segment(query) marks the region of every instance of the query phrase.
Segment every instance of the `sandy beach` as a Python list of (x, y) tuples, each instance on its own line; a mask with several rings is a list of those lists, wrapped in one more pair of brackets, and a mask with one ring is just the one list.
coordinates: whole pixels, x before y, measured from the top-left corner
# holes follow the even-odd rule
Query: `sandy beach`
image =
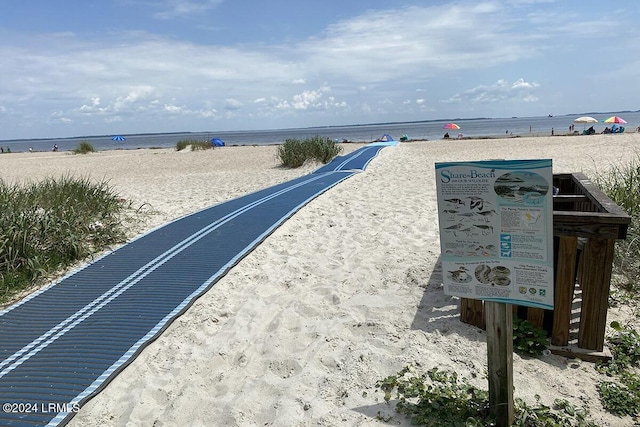
[[(410, 421), (398, 415), (375, 389), (376, 382), (410, 364), (419, 363), (425, 371), (433, 367), (455, 371), (486, 389), (486, 332), (459, 321), (459, 299), (444, 295), (441, 282), (434, 162), (445, 161), (552, 158), (554, 173), (583, 172), (589, 177), (640, 155), (640, 133), (614, 135), (574, 136), (409, 142), (383, 149), (367, 168), (309, 203), (249, 254), (147, 348), (72, 419), (69, 426), (329, 426), (410, 425)], [(110, 151), (77, 156), (62, 152), (0, 154), (0, 178), (10, 183), (66, 175), (85, 176), (108, 181), (120, 195), (145, 214), (140, 233), (205, 207), (303, 175), (319, 167), (311, 164), (295, 170), (278, 167), (275, 146), (237, 146), (198, 152), (177, 152), (171, 149)], [(596, 389), (600, 377), (592, 364), (552, 355), (538, 359), (515, 356), (514, 361), (514, 395), (534, 405), (536, 393), (548, 405), (558, 397), (589, 408), (593, 420), (601, 426), (632, 426), (633, 421), (612, 416), (602, 409)], [(628, 308), (609, 309), (608, 321), (634, 319)], [(363, 145), (343, 144), (346, 153)]]

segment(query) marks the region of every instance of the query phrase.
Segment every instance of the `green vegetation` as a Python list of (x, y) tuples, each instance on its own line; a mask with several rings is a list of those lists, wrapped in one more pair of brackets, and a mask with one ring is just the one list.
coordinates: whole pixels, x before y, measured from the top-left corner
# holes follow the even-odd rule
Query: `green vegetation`
[(287, 139), (284, 144), (278, 147), (277, 156), (283, 166), (294, 168), (300, 167), (308, 160), (314, 160), (326, 164), (339, 154), (342, 150), (342, 146), (337, 144), (328, 138), (324, 138), (319, 136), (304, 140), (296, 139)]
[(529, 356), (538, 357), (542, 355), (545, 350), (549, 347), (550, 341), (547, 337), (546, 331), (537, 327), (527, 320), (523, 320), (514, 316), (513, 323), (513, 348), (516, 353)]
[(614, 167), (604, 173), (598, 174), (594, 181), (615, 203), (624, 209), (627, 214), (631, 216), (631, 222), (628, 229), (627, 238), (623, 241), (617, 241), (614, 263), (615, 273), (626, 280), (622, 283), (618, 284), (626, 295), (621, 295), (617, 293), (613, 293), (614, 298), (621, 299), (623, 303), (636, 303), (636, 296), (640, 291), (640, 243), (640, 155), (635, 156), (626, 165)]
[(93, 146), (89, 141), (81, 141), (77, 147), (72, 150), (73, 155), (74, 154), (86, 154), (92, 152), (96, 152), (96, 150)]
[(116, 195), (106, 182), (93, 183), (88, 179), (64, 178), (58, 179), (47, 179), (35, 184), (25, 186), (9, 185), (0, 180), (0, 267), (0, 302), (6, 302), (18, 292), (36, 283), (39, 279), (47, 276), (115, 243), (122, 242), (126, 233), (121, 223), (121, 217), (128, 207)]
[(185, 149), (190, 146), (192, 151), (196, 151), (212, 149), (215, 147), (211, 143), (207, 141), (195, 140), (181, 140), (176, 143), (176, 151), (181, 151)]
[(597, 365), (598, 370), (611, 378), (611, 380), (601, 381), (597, 387), (603, 406), (610, 412), (619, 416), (629, 415), (637, 422), (640, 415), (640, 377), (637, 372), (640, 367), (640, 334), (634, 329), (630, 327), (624, 327), (617, 322), (612, 322), (611, 327), (616, 331), (615, 335), (609, 337), (608, 341), (613, 357), (609, 362)]
[[(398, 399), (395, 409), (399, 413), (410, 417), (413, 424), (432, 427), (455, 426), (492, 426), (495, 420), (489, 415), (489, 393), (472, 385), (464, 378), (460, 379), (455, 372), (443, 371), (433, 368), (422, 374), (415, 373), (413, 367), (406, 367), (394, 375), (377, 382), (376, 387), (384, 392), (384, 400), (389, 403), (393, 398)], [(530, 406), (520, 399), (515, 399), (514, 404), (515, 419), (514, 426), (527, 427), (591, 427), (595, 425), (587, 421), (588, 410), (574, 406), (564, 399), (556, 399), (552, 407), (541, 404), (537, 395), (537, 406)]]
[[(640, 219), (640, 155), (637, 154), (624, 165), (614, 167), (604, 173), (597, 174), (594, 181), (611, 199), (632, 217), (625, 240), (616, 242), (614, 262), (614, 271), (616, 279), (610, 293), (609, 306), (625, 305), (636, 308), (635, 312), (638, 317), (638, 301), (637, 296), (640, 292)], [(597, 387), (603, 407), (617, 416), (630, 416), (638, 423), (640, 416), (640, 333), (631, 325), (622, 326), (617, 322), (612, 322), (611, 326), (616, 333), (607, 339), (613, 358), (609, 362), (600, 364), (596, 367), (600, 372), (607, 375), (610, 379), (599, 383)]]

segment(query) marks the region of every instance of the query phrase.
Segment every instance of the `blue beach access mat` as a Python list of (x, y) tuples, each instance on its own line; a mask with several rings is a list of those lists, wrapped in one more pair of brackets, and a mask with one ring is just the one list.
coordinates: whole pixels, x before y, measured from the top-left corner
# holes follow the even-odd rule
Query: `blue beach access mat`
[(313, 173), (209, 208), (184, 217), (146, 234), (68, 275), (52, 285), (0, 312), (0, 426), (65, 425), (84, 402), (98, 392), (152, 341), (232, 267), (294, 213), (314, 198), (366, 167), (384, 146), (392, 143), (368, 145), (345, 156), (338, 157)]

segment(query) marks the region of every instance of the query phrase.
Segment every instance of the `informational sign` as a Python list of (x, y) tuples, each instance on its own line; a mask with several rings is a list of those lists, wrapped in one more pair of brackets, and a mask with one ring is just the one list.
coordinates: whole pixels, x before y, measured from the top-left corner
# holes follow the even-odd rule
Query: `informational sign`
[(553, 308), (553, 190), (552, 160), (495, 160), (489, 161), (436, 163), (436, 185), (437, 189), (444, 291), (449, 295), (549, 309)]

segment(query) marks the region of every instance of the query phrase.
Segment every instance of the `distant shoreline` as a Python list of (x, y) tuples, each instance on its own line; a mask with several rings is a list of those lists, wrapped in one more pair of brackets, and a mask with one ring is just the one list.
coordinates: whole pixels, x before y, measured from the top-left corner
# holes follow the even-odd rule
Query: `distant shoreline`
[[(480, 117), (466, 118), (447, 118), (423, 120), (381, 122), (375, 123), (367, 123), (324, 125), (303, 127), (283, 128), (259, 129), (215, 130), (193, 131), (151, 132), (131, 133), (120, 133), (128, 137), (155, 137), (161, 135), (183, 135), (220, 134), (274, 132), (283, 132), (321, 130), (334, 130), (344, 128), (361, 128), (368, 127), (408, 125), (416, 125), (423, 124), (427, 125), (448, 122), (455, 122), (459, 121), (468, 122), (474, 122), (487, 120), (500, 121), (506, 121), (514, 119), (521, 120), (536, 121), (546, 119), (562, 119), (567, 118), (569, 123), (576, 117), (584, 115), (596, 116), (617, 115), (634, 115), (640, 113), (640, 110), (623, 110), (625, 111), (572, 113), (559, 115), (547, 116)], [(22, 143), (31, 141), (36, 142), (44, 142), (58, 140), (67, 140), (111, 138), (115, 133), (113, 134), (106, 134), (71, 136), (53, 137), (43, 137), (6, 139), (0, 140), (0, 145), (15, 143)], [(629, 125), (635, 129), (637, 127)]]

